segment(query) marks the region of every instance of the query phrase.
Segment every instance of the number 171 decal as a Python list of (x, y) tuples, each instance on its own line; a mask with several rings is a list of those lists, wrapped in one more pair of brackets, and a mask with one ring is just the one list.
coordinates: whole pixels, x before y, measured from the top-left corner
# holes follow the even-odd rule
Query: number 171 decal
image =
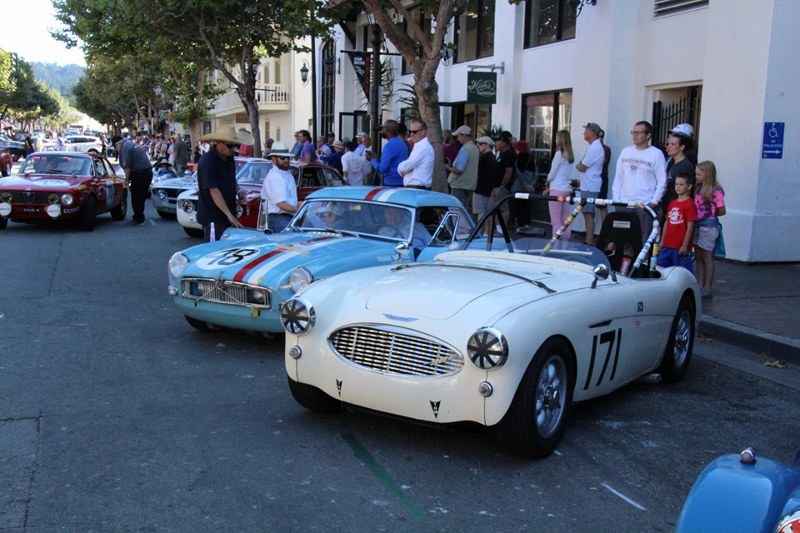
[(612, 353), (614, 353), (613, 360), (613, 364), (608, 381), (612, 381), (614, 379), (617, 367), (622, 337), (622, 330), (620, 329), (607, 331), (593, 337), (592, 344), (592, 351), (589, 368), (583, 389), (586, 390), (590, 387), (594, 372), (595, 362), (599, 351), (604, 351), (598, 347), (602, 345), (607, 345), (604, 363), (594, 386), (599, 386), (602, 382), (605, 376)]

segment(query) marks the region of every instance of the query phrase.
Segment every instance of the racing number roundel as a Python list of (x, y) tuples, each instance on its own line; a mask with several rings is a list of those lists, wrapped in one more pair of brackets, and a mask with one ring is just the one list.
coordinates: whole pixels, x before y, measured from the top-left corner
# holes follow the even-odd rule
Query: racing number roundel
[(225, 268), (236, 264), (246, 260), (252, 256), (258, 253), (258, 250), (253, 248), (228, 248), (207, 255), (200, 259), (196, 264), (197, 267), (203, 269), (214, 269)]

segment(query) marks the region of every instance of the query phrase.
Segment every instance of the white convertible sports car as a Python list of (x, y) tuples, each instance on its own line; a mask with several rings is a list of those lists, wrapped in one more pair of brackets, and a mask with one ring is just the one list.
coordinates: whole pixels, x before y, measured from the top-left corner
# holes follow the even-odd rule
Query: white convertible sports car
[[(642, 243), (639, 227), (628, 225), (627, 232), (616, 231), (631, 219), (610, 217), (600, 242), (615, 242), (617, 251), (634, 247), (640, 253), (628, 277), (614, 272), (611, 261), (597, 248), (533, 239), (512, 242), (506, 232), (509, 253), (465, 250), (445, 252), (429, 263), (382, 266), (346, 273), (313, 283), (281, 306), (281, 319), (287, 334), (285, 363), (291, 393), (302, 406), (317, 411), (333, 411), (345, 404), (435, 424), (470, 421), (495, 428), (501, 444), (511, 452), (530, 457), (545, 457), (558, 446), (572, 403), (604, 395), (655, 371), (668, 383), (681, 379), (690, 362), (700, 301), (695, 277), (683, 268), (648, 269), (647, 260), (649, 241)], [(634, 244), (624, 242), (625, 232)]]

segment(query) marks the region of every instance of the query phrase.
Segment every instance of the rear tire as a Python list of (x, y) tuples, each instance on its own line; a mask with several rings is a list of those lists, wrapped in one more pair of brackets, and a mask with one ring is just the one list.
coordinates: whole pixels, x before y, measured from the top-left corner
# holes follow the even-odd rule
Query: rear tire
[(202, 229), (190, 228), (184, 226), (183, 228), (185, 233), (189, 236), (195, 238), (202, 238), (204, 237), (204, 233)]
[(127, 214), (128, 204), (127, 190), (123, 190), (122, 197), (119, 204), (110, 210), (111, 218), (116, 221), (120, 221), (125, 219)]
[(297, 382), (287, 376), (290, 392), (297, 403), (309, 410), (322, 413), (333, 413), (341, 410), (342, 406), (341, 402), (329, 396), (319, 389), (310, 385)]
[(83, 209), (80, 214), (79, 223), (79, 228), (83, 231), (91, 231), (94, 229), (96, 222), (96, 210), (97, 212), (96, 200), (94, 196), (89, 196), (87, 199)]
[(540, 347), (528, 367), (518, 387), (510, 408), (496, 428), (498, 440), (501, 446), (514, 454), (532, 458), (542, 458), (551, 454), (560, 442), (571, 409), (574, 378), (574, 371), (570, 349), (564, 340), (554, 338), (547, 341)]
[(683, 377), (689, 365), (692, 356), (695, 333), (695, 309), (689, 296), (684, 296), (680, 303), (672, 324), (667, 345), (660, 369), (663, 381), (669, 383), (680, 381)]
[(216, 332), (223, 331), (225, 328), (221, 326), (198, 320), (189, 316), (185, 316), (186, 321), (193, 327), (198, 330), (204, 332)]

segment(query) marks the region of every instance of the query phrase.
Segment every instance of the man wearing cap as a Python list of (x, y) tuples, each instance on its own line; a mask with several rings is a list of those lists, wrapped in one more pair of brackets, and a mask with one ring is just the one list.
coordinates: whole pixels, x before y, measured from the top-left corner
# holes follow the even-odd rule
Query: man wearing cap
[(433, 147), (427, 138), (427, 126), (423, 121), (413, 120), (409, 129), (410, 139), (413, 143), (413, 148), (408, 158), (398, 165), (398, 171), (403, 178), (403, 186), (409, 188), (425, 189), (427, 190), (431, 189), (433, 171), (435, 156)]
[[(652, 125), (646, 121), (638, 121), (631, 131), (634, 145), (623, 148), (617, 161), (615, 177), (612, 186), (612, 196), (615, 201), (634, 202), (648, 205), (656, 210), (665, 191), (667, 179), (665, 155), (660, 149), (649, 145), (653, 130)], [(642, 240), (646, 239), (652, 229), (652, 218), (638, 208), (636, 212), (640, 219), (642, 232)]]
[(266, 207), (267, 219), (267, 227), (274, 233), (282, 232), (287, 226), (298, 209), (297, 185), (290, 171), (290, 159), (294, 156), (283, 142), (276, 141), (273, 145), (270, 155), (273, 164), (262, 185), (261, 195), (262, 209)]
[(403, 178), (398, 171), (398, 165), (409, 157), (409, 151), (407, 143), (398, 136), (398, 122), (394, 120), (386, 120), (380, 130), (381, 137), (387, 140), (380, 159), (376, 158), (371, 151), (364, 151), (365, 156), (375, 170), (383, 176), (383, 185), (389, 187), (403, 187)]
[(460, 200), (464, 206), (469, 206), (470, 197), (475, 190), (478, 179), (478, 171), (479, 151), (472, 139), (470, 126), (462, 125), (452, 133), (457, 137), (461, 146), (452, 164), (445, 167), (449, 173), (448, 182), (451, 189), (451, 194)]
[[(602, 185), (602, 170), (605, 157), (605, 152), (600, 138), (601, 128), (597, 123), (589, 122), (584, 127), (584, 140), (590, 145), (580, 162), (574, 166), (580, 174), (580, 193), (582, 198), (598, 198)], [(583, 208), (585, 227), (585, 243), (591, 247), (594, 243), (594, 223), (596, 208), (593, 203), (587, 203)]]
[(131, 140), (117, 135), (112, 138), (112, 144), (118, 155), (118, 160), (125, 173), (126, 179), (128, 180), (133, 214), (129, 224), (133, 226), (141, 226), (145, 224), (145, 217), (144, 212), (147, 195), (153, 175), (150, 161), (143, 147), (139, 146)]
[[(247, 135), (231, 126), (223, 133), (218, 132), (204, 135), (198, 141), (209, 143), (209, 150), (201, 156), (198, 166), (198, 180), (199, 194), (197, 220), (204, 228), (204, 241), (219, 240), (224, 230), (231, 226), (239, 228), (243, 227), (236, 217), (237, 191), (237, 183), (235, 177), (235, 163), (234, 158), (241, 144), (253, 144), (252, 136)], [(212, 223), (214, 227), (213, 235), (211, 231)]]
[(327, 162), (328, 165), (338, 170), (340, 173), (343, 172), (342, 159), (343, 158), (345, 145), (341, 140), (335, 140), (332, 145), (333, 150), (329, 156)]

